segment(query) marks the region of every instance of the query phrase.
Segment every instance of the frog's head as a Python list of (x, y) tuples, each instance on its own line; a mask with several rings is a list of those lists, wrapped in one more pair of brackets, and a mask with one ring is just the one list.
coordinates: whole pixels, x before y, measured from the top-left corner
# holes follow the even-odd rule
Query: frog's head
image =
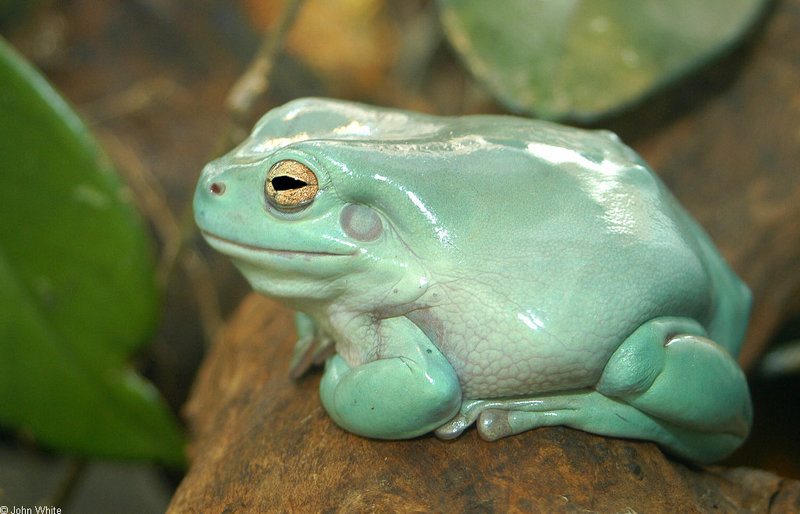
[(195, 219), (211, 245), (232, 258), (257, 291), (303, 308), (311, 301), (354, 298), (360, 308), (384, 309), (418, 299), (434, 274), (452, 279), (496, 268), (500, 258), (524, 260), (537, 244), (535, 234), (562, 234), (565, 226), (605, 222), (603, 216), (610, 215), (586, 198), (616, 193), (618, 185), (626, 191), (645, 191), (645, 186), (625, 187), (631, 181), (654, 181), (630, 150), (609, 134), (584, 131), (510, 117), (486, 116), (447, 118), (332, 100), (300, 99), (268, 112), (255, 127), (250, 137), (231, 153), (205, 167), (194, 199)]
[(289, 103), (265, 115), (244, 143), (225, 156), (205, 166), (194, 197), (194, 210), (197, 223), (210, 245), (230, 257), (257, 291), (302, 307), (315, 300), (326, 301), (348, 293), (384, 306), (411, 301), (421, 295), (426, 286), (425, 273), (406, 239), (426, 222), (423, 205), (414, 205), (414, 197), (388, 178), (387, 161), (373, 140), (376, 134), (391, 139), (398, 131), (408, 138), (408, 125), (403, 114), (395, 112), (377, 116), (373, 110), (343, 102), (309, 99)]

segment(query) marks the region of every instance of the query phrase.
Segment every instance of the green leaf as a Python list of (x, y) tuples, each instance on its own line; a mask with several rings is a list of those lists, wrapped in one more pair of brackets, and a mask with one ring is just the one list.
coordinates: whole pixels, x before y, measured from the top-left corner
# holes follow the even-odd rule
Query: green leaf
[(438, 0), (440, 15), (447, 36), (470, 70), (494, 95), (510, 109), (552, 119), (566, 118), (589, 121), (626, 107), (698, 67), (731, 46), (756, 21), (767, 1), (763, 0), (507, 0), (500, 3), (481, 0)]
[(130, 367), (126, 360), (146, 342), (154, 327), (160, 302), (154, 282), (149, 238), (127, 192), (73, 111), (33, 68), (0, 38), (0, 240), (0, 424), (27, 434), (45, 446), (84, 455), (154, 459), (173, 464), (183, 462), (183, 439), (178, 424), (157, 391)]

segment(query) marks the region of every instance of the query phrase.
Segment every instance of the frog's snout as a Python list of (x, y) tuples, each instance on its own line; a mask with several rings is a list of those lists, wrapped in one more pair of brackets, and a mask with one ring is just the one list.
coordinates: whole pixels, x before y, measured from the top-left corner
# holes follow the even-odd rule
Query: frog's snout
[(228, 208), (223, 204), (230, 204), (236, 189), (231, 181), (220, 175), (214, 167), (206, 166), (198, 182), (193, 200), (193, 207), (196, 223), (203, 230), (207, 231), (216, 226), (218, 220), (225, 217), (223, 213)]
[(196, 197), (203, 197), (211, 201), (223, 196), (231, 193), (229, 181), (232, 177), (226, 175), (227, 166), (214, 161), (207, 164), (203, 169), (197, 186), (196, 193)]

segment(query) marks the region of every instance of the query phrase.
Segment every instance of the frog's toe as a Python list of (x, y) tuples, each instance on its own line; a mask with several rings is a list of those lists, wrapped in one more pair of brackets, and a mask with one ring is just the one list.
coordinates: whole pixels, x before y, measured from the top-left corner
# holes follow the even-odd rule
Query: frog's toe
[(451, 420), (437, 428), (435, 431), (435, 435), (441, 439), (447, 440), (454, 439), (461, 435), (463, 432), (470, 424), (466, 416), (461, 413), (459, 413), (451, 419)]
[(313, 347), (314, 341), (312, 336), (308, 336), (298, 340), (295, 344), (292, 355), (290, 359), (290, 377), (294, 379), (299, 378), (309, 370), (313, 364)]
[(295, 345), (290, 362), (290, 378), (297, 379), (304, 375), (311, 368), (322, 364), (331, 356), (335, 353), (335, 346), (330, 338), (320, 335), (310, 335), (299, 340)]
[(480, 413), (477, 424), (477, 429), (481, 437), (485, 440), (490, 441), (494, 441), (514, 434), (515, 432), (512, 428), (509, 422), (509, 412), (504, 410), (496, 409), (488, 409)]

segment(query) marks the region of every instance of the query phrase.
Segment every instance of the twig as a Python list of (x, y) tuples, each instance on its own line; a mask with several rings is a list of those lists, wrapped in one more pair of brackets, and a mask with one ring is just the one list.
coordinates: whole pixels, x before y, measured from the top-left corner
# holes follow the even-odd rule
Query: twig
[(91, 120), (93, 125), (103, 125), (114, 119), (132, 115), (149, 107), (156, 103), (174, 103), (179, 102), (185, 105), (191, 99), (188, 91), (174, 80), (165, 76), (153, 76), (153, 77), (141, 79), (122, 91), (113, 93), (81, 105), (81, 110), (85, 117)]
[(267, 33), (263, 38), (258, 51), (248, 67), (232, 87), (226, 101), (226, 106), (228, 110), (228, 122), (215, 147), (215, 156), (224, 153), (237, 141), (242, 139), (246, 133), (245, 125), (257, 101), (267, 93), (272, 69), (277, 56), (282, 49), (285, 38), (295, 19), (304, 0), (288, 0), (274, 29)]
[(67, 467), (56, 489), (51, 496), (38, 505), (45, 506), (57, 507), (63, 509), (71, 497), (75, 490), (87, 467), (87, 460), (80, 458), (69, 458), (67, 461)]

